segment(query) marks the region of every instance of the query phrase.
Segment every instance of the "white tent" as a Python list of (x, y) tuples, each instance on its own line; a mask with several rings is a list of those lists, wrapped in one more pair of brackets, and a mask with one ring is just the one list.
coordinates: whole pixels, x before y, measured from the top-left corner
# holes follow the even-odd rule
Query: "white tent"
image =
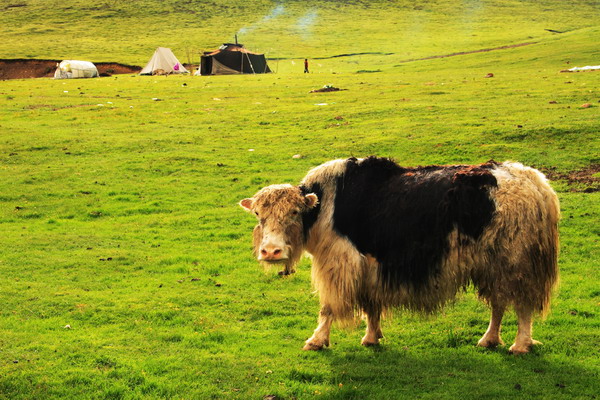
[(170, 48), (158, 47), (150, 60), (140, 73), (144, 75), (162, 74), (181, 73), (188, 73), (188, 72), (175, 56)]
[(54, 79), (86, 78), (98, 77), (99, 75), (98, 71), (96, 67), (93, 63), (88, 61), (70, 60), (63, 60), (59, 65), (54, 75)]

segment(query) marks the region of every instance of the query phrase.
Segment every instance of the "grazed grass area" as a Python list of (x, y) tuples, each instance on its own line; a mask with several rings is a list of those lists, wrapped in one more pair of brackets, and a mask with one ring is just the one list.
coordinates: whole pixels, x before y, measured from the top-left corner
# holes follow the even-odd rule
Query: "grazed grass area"
[[(232, 2), (228, 0), (169, 2), (146, 0), (121, 1), (107, 0), (92, 3), (82, 0), (73, 0), (67, 3), (53, 3), (46, 0), (11, 0), (0, 9), (0, 58), (88, 59), (92, 61), (116, 61), (137, 65), (146, 64), (157, 46), (171, 47), (182, 62), (198, 62), (200, 51), (212, 49), (224, 42), (233, 41), (236, 32), (241, 42), (274, 58), (329, 57), (342, 54), (371, 54), (333, 62), (322, 62), (322, 72), (361, 65), (366, 70), (407, 59), (549, 39), (557, 34), (550, 31), (567, 32), (595, 25), (600, 9), (597, 0), (578, 0), (566, 2), (547, 0), (533, 2), (521, 0), (504, 1), (454, 0), (414, 1), (272, 1)], [(299, 69), (288, 62), (285, 66)]]
[[(235, 203), (268, 183), (298, 182), (309, 168), (333, 158), (371, 155), (389, 156), (406, 165), (512, 159), (564, 173), (599, 163), (600, 72), (561, 74), (560, 69), (597, 62), (600, 28), (588, 26), (594, 2), (579, 2), (581, 12), (566, 15), (571, 33), (535, 36), (538, 44), (494, 52), (401, 64), (402, 53), (322, 60), (322, 70), (304, 76), (288, 61), (280, 61), (280, 73), (263, 76), (203, 77), (118, 77), (71, 81), (36, 80), (4, 81), (0, 87), (0, 305), (0, 399), (67, 398), (263, 398), (266, 394), (286, 398), (531, 398), (593, 398), (600, 390), (598, 360), (600, 292), (598, 288), (599, 193), (572, 192), (566, 180), (553, 182), (561, 200), (561, 285), (548, 320), (536, 323), (534, 336), (545, 344), (526, 357), (510, 357), (505, 346), (491, 352), (473, 346), (487, 326), (488, 310), (469, 293), (438, 317), (423, 318), (402, 311), (384, 322), (385, 341), (376, 350), (359, 347), (363, 328), (333, 330), (331, 349), (316, 353), (301, 352), (302, 344), (315, 327), (318, 303), (310, 288), (309, 260), (302, 261), (297, 274), (287, 279), (261, 271), (249, 253), (253, 221)], [(377, 29), (393, 24), (382, 8), (356, 2), (338, 24), (348, 35), (357, 15), (382, 24)], [(513, 11), (522, 21), (524, 2), (483, 3), (505, 12), (485, 23), (500, 26)], [(274, 5), (262, 3), (246, 13), (250, 25)], [(508, 314), (503, 333), (508, 344), (516, 333), (515, 316)], [(545, 1), (526, 17), (545, 22), (548, 15), (537, 8), (557, 4)], [(308, 92), (329, 83), (348, 90), (317, 94)], [(371, 35), (365, 28), (365, 41), (357, 41), (354, 52), (364, 51)], [(324, 38), (317, 54), (333, 55)], [(372, 35), (390, 43), (396, 36), (381, 32)], [(477, 49), (495, 43), (495, 39), (472, 42)], [(420, 41), (417, 54), (428, 55), (433, 51)], [(107, 2), (105, 11), (125, 5)], [(303, 9), (301, 3), (284, 3), (291, 8)], [(451, 30), (438, 29), (440, 41)], [(117, 16), (114, 21), (116, 30), (124, 28)], [(571, 7), (559, 2), (555, 12)], [(523, 34), (506, 32), (517, 41)], [(459, 34), (457, 43), (471, 40)], [(255, 37), (267, 36), (256, 27)]]

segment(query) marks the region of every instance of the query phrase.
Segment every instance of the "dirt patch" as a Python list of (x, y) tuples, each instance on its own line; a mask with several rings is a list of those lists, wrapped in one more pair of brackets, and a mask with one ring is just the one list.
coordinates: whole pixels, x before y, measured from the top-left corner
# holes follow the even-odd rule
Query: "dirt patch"
[(324, 87), (317, 89), (312, 90), (308, 93), (316, 93), (331, 92), (347, 90), (348, 89), (342, 89), (329, 85), (325, 85)]
[(399, 63), (405, 63), (417, 61), (427, 60), (434, 59), (451, 57), (471, 54), (487, 52), (495, 51), (500, 50), (509, 49), (531, 45), (538, 42), (526, 42), (517, 44), (501, 46), (499, 47), (482, 49), (470, 51), (452, 53), (444, 55), (440, 55), (432, 56), (421, 58), (410, 59), (399, 61)]
[[(0, 80), (37, 78), (48, 77), (53, 77), (58, 63), (63, 60), (46, 60), (24, 59), (0, 59)], [(105, 75), (140, 73), (141, 67), (109, 62), (100, 62), (95, 64), (100, 74)]]
[(600, 164), (594, 164), (580, 170), (570, 171), (565, 173), (557, 171), (555, 167), (545, 168), (539, 168), (550, 180), (562, 180), (567, 182), (569, 186), (569, 190), (572, 192), (576, 192), (591, 193), (600, 191), (600, 177), (596, 176), (600, 174)]

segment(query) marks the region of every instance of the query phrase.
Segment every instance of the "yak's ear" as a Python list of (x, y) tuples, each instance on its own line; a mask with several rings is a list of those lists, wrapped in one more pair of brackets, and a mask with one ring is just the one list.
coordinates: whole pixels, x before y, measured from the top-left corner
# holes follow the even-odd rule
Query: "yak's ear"
[(253, 200), (250, 198), (245, 198), (239, 202), (239, 205), (247, 211), (252, 211), (252, 206)]
[(319, 200), (318, 199), (317, 195), (313, 193), (308, 193), (310, 194), (305, 195), (305, 202), (308, 207), (311, 208), (315, 207), (318, 203)]

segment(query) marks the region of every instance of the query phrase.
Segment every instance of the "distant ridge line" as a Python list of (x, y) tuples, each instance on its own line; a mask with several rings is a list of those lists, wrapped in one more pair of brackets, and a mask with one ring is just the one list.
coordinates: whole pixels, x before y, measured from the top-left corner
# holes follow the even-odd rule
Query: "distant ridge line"
[(539, 43), (537, 42), (526, 42), (518, 44), (508, 45), (493, 48), (489, 48), (476, 50), (471, 51), (459, 52), (443, 55), (430, 56), (422, 58), (418, 58), (410, 59), (399, 61), (399, 63), (405, 63), (424, 60), (452, 57), (455, 56), (463, 55), (500, 50), (512, 48), (521, 47)]
[(347, 57), (365, 55), (393, 55), (397, 53), (372, 52), (362, 52), (360, 53), (348, 53), (330, 56), (324, 57), (316, 57), (313, 59), (328, 59), (342, 57)]
[[(452, 53), (443, 55), (428, 56), (426, 57), (409, 59), (398, 61), (400, 63), (405, 63), (433, 59), (450, 57), (492, 51), (520, 47), (539, 43), (537, 42), (525, 42), (517, 44), (500, 46), (501, 47), (488, 48), (476, 50)], [(359, 53), (347, 53), (329, 56), (311, 58), (314, 60), (319, 60), (343, 57), (348, 57), (366, 55), (381, 55), (385, 56), (398, 54), (397, 53), (383, 52), (363, 52)], [(269, 60), (277, 61), (282, 60), (292, 60), (297, 58), (274, 58), (268, 57)]]
[[(381, 52), (362, 52), (360, 53), (347, 53), (336, 55), (331, 56), (315, 57), (312, 58), (313, 60), (332, 59), (330, 58), (347, 57), (365, 55), (393, 55), (397, 53)], [(272, 57), (274, 58), (268, 57), (269, 60), (279, 61), (280, 60), (293, 60), (298, 58), (282, 57)]]

